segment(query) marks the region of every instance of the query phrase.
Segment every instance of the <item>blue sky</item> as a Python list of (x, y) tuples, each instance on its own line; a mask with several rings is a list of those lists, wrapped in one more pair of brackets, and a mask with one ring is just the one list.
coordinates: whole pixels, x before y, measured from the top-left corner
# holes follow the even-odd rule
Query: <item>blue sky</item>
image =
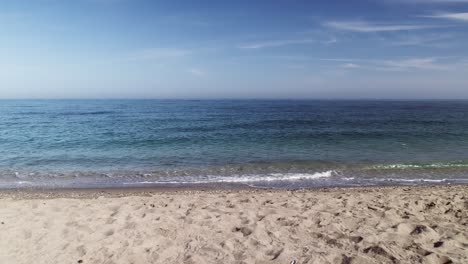
[(113, 0), (2, 0), (0, 4), (0, 98), (369, 98), (468, 98), (468, 0), (411, 0), (311, 1), (288, 0), (250, 1), (177, 1)]

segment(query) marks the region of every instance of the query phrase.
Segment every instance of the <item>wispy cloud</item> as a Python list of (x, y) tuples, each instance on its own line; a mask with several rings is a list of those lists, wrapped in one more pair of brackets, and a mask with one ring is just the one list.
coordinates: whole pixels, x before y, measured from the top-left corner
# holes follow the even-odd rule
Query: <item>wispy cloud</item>
[(370, 58), (348, 58), (344, 57), (332, 58), (324, 58), (310, 57), (305, 55), (299, 56), (301, 55), (290, 56), (285, 55), (281, 56), (274, 56), (272, 58), (295, 62), (299, 62), (308, 67), (331, 67), (335, 69), (338, 68), (342, 70), (361, 70), (378, 71), (401, 72), (424, 71), (446, 71), (464, 69), (468, 70), (468, 58), (456, 56), (440, 57), (399, 57), (386, 59)]
[(383, 0), (386, 2), (393, 3), (397, 2), (398, 3), (402, 3), (413, 4), (418, 3), (416, 4), (424, 3), (428, 4), (429, 3), (441, 4), (458, 3), (468, 3), (468, 0)]
[(181, 26), (205, 27), (212, 25), (213, 22), (204, 17), (193, 14), (181, 13), (176, 13), (174, 14), (170, 14), (156, 17), (155, 20), (161, 23), (162, 23), (174, 26), (174, 25)]
[(426, 70), (446, 70), (450, 68), (448, 64), (443, 64), (439, 62), (437, 58), (408, 58), (410, 59), (388, 60), (382, 61), (380, 66), (384, 66), (388, 69), (399, 70), (407, 70), (411, 69)]
[(329, 40), (323, 41), (322, 42), (322, 43), (327, 44), (333, 44), (338, 42), (338, 39), (334, 37), (330, 38)]
[(121, 2), (125, 2), (128, 0), (88, 0), (86, 1), (94, 3), (109, 4), (119, 3)]
[(152, 48), (148, 49), (144, 49), (131, 53), (127, 58), (130, 60), (156, 60), (181, 57), (185, 56), (191, 53), (190, 51), (185, 49), (171, 48)]
[(197, 68), (192, 68), (188, 70), (189, 73), (196, 76), (203, 76), (207, 74), (207, 72), (201, 69)]
[(360, 65), (352, 63), (348, 63), (341, 65), (342, 68), (349, 69), (355, 69), (360, 68)]
[[(324, 61), (339, 62), (345, 62), (358, 61), (358, 59), (342, 58), (319, 58), (318, 60)], [(361, 61), (360, 59), (359, 61)]]
[(453, 34), (430, 34), (416, 35), (412, 34), (410, 35), (400, 36), (387, 40), (385, 40), (388, 44), (396, 46), (420, 46), (431, 47), (442, 48), (453, 47), (458, 42), (450, 40), (456, 40), (456, 36)]
[(425, 16), (422, 17), (434, 18), (445, 19), (460, 21), (468, 22), (468, 12), (463, 12), (465, 13), (438, 13), (433, 15)]
[(330, 21), (324, 23), (323, 22), (324, 26), (340, 30), (369, 33), (367, 32), (374, 32), (397, 31), (401, 31), (420, 30), (436, 28), (441, 26), (429, 25), (407, 24), (381, 24), (371, 23), (364, 21)]
[(316, 42), (316, 40), (312, 39), (288, 39), (284, 40), (279, 40), (260, 42), (252, 43), (243, 45), (238, 48), (245, 49), (258, 49), (265, 48), (278, 47), (290, 45), (307, 44)]
[(298, 64), (289, 64), (285, 65), (287, 68), (294, 69), (303, 69), (308, 68), (304, 65)]
[(467, 61), (459, 58), (429, 57), (414, 57), (412, 58), (378, 59), (345, 59), (337, 58), (339, 59), (330, 58), (321, 60), (340, 63), (343, 63), (336, 65), (340, 68), (349, 69), (357, 69), (381, 71), (397, 71), (404, 72), (429, 70), (436, 71), (444, 71), (463, 68), (468, 68)]

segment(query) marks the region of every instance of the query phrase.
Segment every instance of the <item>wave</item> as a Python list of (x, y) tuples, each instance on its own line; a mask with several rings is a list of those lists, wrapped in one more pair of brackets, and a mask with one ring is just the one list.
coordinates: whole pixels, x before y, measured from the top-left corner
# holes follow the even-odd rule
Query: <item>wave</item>
[(287, 181), (294, 181), (313, 180), (323, 178), (328, 178), (338, 174), (336, 171), (331, 170), (329, 171), (320, 172), (312, 173), (274, 173), (266, 175), (243, 175), (221, 176), (192, 177), (181, 177), (176, 181), (166, 180), (144, 181), (125, 183), (123, 183), (127, 185), (132, 184), (156, 184), (160, 183), (169, 184), (198, 184), (221, 183), (245, 183), (264, 182)]
[(419, 162), (386, 164), (352, 163), (324, 161), (314, 161), (290, 161), (260, 162), (244, 164), (227, 164), (216, 166), (184, 167), (160, 167), (155, 170), (133, 167), (112, 170), (104, 168), (99, 169), (81, 170), (78, 166), (76, 171), (72, 171), (65, 168), (61, 170), (49, 171), (44, 168), (30, 170), (12, 169), (0, 170), (0, 188), (33, 188), (37, 187), (56, 188), (76, 187), (83, 188), (119, 187), (132, 186), (162, 186), (167, 185), (186, 186), (203, 184), (219, 186), (223, 185), (238, 184), (256, 187), (300, 188), (317, 187), (348, 186), (398, 185), (451, 184), (468, 184), (468, 162), (464, 161), (439, 162), (425, 163)]
[(393, 184), (397, 183), (403, 184), (407, 183), (414, 184), (462, 184), (467, 184), (468, 182), (468, 178), (456, 178), (450, 179), (446, 178), (440, 179), (418, 178), (411, 179), (407, 178), (387, 178), (383, 179), (375, 179), (369, 180), (373, 182), (388, 183), (393, 183)]
[(451, 162), (421, 163), (401, 163), (393, 164), (375, 165), (370, 167), (370, 169), (390, 170), (391, 169), (428, 169), (457, 168), (468, 168), (468, 163), (462, 161), (458, 161), (456, 162)]
[(72, 112), (66, 112), (58, 113), (43, 111), (28, 111), (24, 112), (17, 112), (13, 114), (20, 115), (31, 116), (40, 115), (59, 116), (71, 116), (75, 115), (79, 116), (86, 115), (95, 115), (114, 114), (119, 112), (111, 111), (88, 111), (78, 112), (80, 111)]
[(468, 179), (465, 174), (438, 174), (431, 175), (416, 173), (409, 174), (378, 171), (367, 175), (362, 171), (354, 172), (336, 169), (338, 170), (327, 170), (308, 173), (266, 173), (246, 174), (240, 173), (224, 175), (220, 174), (189, 174), (185, 172), (180, 174), (142, 173), (133, 172), (105, 173), (90, 172), (86, 173), (60, 173), (53, 175), (47, 173), (41, 174), (16, 175), (12, 178), (0, 177), (0, 189), (19, 188), (87, 188), (137, 187), (156, 187), (173, 186), (186, 187), (203, 185), (226, 186), (239, 184), (259, 188), (280, 188), (295, 189), (321, 187), (362, 186), (413, 185), (438, 184), (468, 184)]
[[(68, 157), (64, 159), (41, 159), (31, 167), (26, 166), (25, 169), (15, 168), (0, 169), (0, 178), (12, 177), (19, 179), (44, 178), (100, 178), (104, 177), (111, 178), (174, 178), (195, 177), (203, 178), (212, 177), (218, 177), (222, 179), (247, 177), (249, 180), (258, 178), (264, 181), (283, 179), (288, 180), (313, 179), (334, 176), (367, 178), (380, 177), (390, 177), (395, 174), (400, 177), (409, 176), (416, 178), (422, 178), (426, 175), (445, 177), (444, 175), (460, 176), (468, 175), (468, 161), (433, 162), (429, 163), (416, 162), (408, 163), (379, 164), (364, 162), (355, 163), (332, 161), (315, 160), (303, 161), (299, 160), (269, 161), (258, 161), (254, 163), (241, 163), (213, 165), (195, 165), (188, 167), (176, 165), (168, 161), (167, 166), (145, 167), (157, 157), (151, 157), (140, 158), (140, 163), (122, 167), (105, 165), (123, 163), (128, 157), (122, 157), (111, 159), (101, 160), (97, 157), (81, 158), (73, 158), (73, 160), (83, 164), (90, 165), (88, 170), (83, 170), (81, 165), (67, 168)], [(41, 164), (61, 164), (50, 170)], [(96, 164), (102, 164), (98, 167), (92, 166)]]
[(118, 113), (114, 111), (91, 111), (89, 112), (66, 112), (59, 114), (61, 115), (68, 116), (79, 115), (77, 116), (88, 115), (104, 115)]

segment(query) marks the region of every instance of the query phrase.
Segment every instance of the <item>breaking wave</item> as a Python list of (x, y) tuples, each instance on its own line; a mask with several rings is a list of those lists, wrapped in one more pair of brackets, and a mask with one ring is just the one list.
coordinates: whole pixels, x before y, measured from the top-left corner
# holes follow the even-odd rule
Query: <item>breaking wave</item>
[(314, 173), (274, 173), (266, 175), (243, 175), (221, 176), (188, 177), (188, 176), (178, 178), (177, 180), (171, 179), (164, 179), (164, 178), (152, 181), (144, 181), (129, 183), (124, 184), (155, 184), (159, 183), (182, 184), (197, 184), (220, 183), (244, 183), (263, 182), (286, 181), (292, 181), (311, 180), (323, 178), (328, 178), (333, 176), (337, 174), (337, 172), (332, 170), (327, 171)]
[(371, 169), (379, 169), (383, 170), (394, 169), (432, 169), (453, 168), (468, 168), (468, 163), (463, 161), (458, 161), (454, 162), (450, 162), (422, 163), (406, 163), (392, 164), (376, 165), (369, 168)]

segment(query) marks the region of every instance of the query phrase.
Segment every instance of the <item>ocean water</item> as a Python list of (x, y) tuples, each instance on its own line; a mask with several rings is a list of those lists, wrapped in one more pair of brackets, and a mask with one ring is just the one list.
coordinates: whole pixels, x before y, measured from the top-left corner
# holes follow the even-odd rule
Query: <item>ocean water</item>
[(468, 183), (468, 101), (352, 101), (262, 100), (0, 100), (0, 188), (77, 188), (110, 187), (218, 185), (229, 184), (279, 188), (301, 188), (305, 187)]

